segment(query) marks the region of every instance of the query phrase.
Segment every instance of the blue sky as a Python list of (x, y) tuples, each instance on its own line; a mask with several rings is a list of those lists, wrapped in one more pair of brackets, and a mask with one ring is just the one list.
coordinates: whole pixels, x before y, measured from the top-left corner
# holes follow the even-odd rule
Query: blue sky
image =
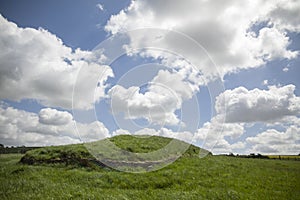
[[(121, 134), (146, 134), (173, 137), (196, 144), (217, 153), (235, 153), (294, 154), (300, 152), (300, 83), (299, 79), (300, 71), (300, 25), (297, 19), (300, 7), (296, 0), (289, 3), (266, 1), (254, 1), (244, 8), (236, 1), (228, 2), (219, 7), (215, 2), (190, 1), (184, 2), (167, 0), (163, 2), (142, 0), (132, 1), (76, 1), (66, 0), (61, 2), (29, 0), (23, 1), (8, 1), (0, 0), (1, 27), (0, 44), (4, 50), (0, 57), (1, 71), (0, 81), (1, 107), (0, 141), (5, 145), (31, 145), (35, 146), (63, 144), (94, 140)], [(111, 60), (114, 54), (118, 55), (119, 49), (123, 52), (116, 60)], [(196, 50), (193, 44), (199, 44)]]
[[(92, 50), (95, 46), (97, 44), (106, 38), (108, 34), (102, 29), (112, 14), (116, 14), (123, 8), (128, 5), (130, 1), (120, 1), (116, 0), (108, 1), (97, 1), (93, 0), (89, 1), (79, 0), (75, 2), (70, 0), (66, 0), (61, 2), (43, 1), (34, 0), (18, 1), (19, 0), (7, 1), (3, 0), (1, 3), (1, 14), (17, 24), (21, 27), (28, 27), (37, 28), (42, 27), (61, 38), (66, 45), (74, 48), (80, 48), (84, 50)], [(101, 11), (95, 6), (99, 3), (105, 5), (105, 10)]]

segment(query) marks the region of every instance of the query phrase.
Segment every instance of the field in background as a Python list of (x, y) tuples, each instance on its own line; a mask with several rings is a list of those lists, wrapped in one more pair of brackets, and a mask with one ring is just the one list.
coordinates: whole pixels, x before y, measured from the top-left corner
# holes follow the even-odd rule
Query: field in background
[(299, 160), (300, 162), (300, 155), (265, 155), (271, 159), (275, 159), (288, 160)]
[(152, 199), (250, 199), (299, 199), (300, 193), (300, 161), (284, 160), (242, 158), (223, 156), (207, 156), (201, 159), (193, 155), (183, 157), (167, 167), (157, 171), (146, 173), (137, 174), (121, 172), (105, 168), (100, 168), (94, 169), (87, 167), (81, 167), (77, 165), (71, 165), (57, 163), (51, 164), (30, 165), (18, 163), (23, 155), (20, 154), (2, 154), (0, 157), (0, 199)]

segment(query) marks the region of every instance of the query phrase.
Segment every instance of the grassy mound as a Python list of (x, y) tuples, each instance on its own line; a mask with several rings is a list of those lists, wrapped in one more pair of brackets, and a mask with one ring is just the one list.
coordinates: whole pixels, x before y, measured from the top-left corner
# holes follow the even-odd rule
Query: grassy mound
[[(47, 164), (60, 164), (84, 167), (98, 168), (99, 167), (114, 166), (111, 168), (122, 170), (126, 168), (134, 168), (135, 172), (137, 168), (148, 170), (152, 169), (156, 165), (161, 165), (173, 159), (176, 160), (179, 156), (184, 157), (198, 156), (200, 151), (207, 153), (210, 153), (197, 147), (178, 140), (156, 136), (139, 136), (122, 135), (86, 144), (79, 144), (60, 146), (45, 147), (29, 151), (21, 158), (20, 162), (26, 164), (34, 165)], [(181, 147), (187, 147), (187, 148), (182, 156), (178, 150)], [(163, 148), (168, 145), (172, 145), (168, 151)]]

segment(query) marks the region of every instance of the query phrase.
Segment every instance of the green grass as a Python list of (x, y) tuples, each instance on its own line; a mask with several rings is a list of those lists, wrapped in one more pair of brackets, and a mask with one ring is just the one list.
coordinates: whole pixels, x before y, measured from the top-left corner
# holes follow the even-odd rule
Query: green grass
[(142, 153), (146, 153), (157, 150), (167, 145), (171, 140), (170, 138), (161, 137), (149, 136), (135, 136), (135, 137), (128, 135), (122, 135), (108, 139), (112, 142), (117, 146), (122, 149), (124, 149), (131, 152)]
[[(266, 199), (300, 199), (300, 162), (291, 160), (254, 159), (219, 156), (207, 156), (201, 159), (199, 159), (192, 146), (184, 156), (172, 164), (160, 170), (146, 173), (127, 173), (100, 167), (96, 168), (83, 166), (72, 163), (52, 163), (42, 162), (31, 165), (23, 164), (19, 162), (22, 156), (21, 154), (14, 154), (0, 155), (0, 199), (152, 199)], [(61, 152), (70, 152), (79, 157), (89, 156), (86, 151), (83, 145), (69, 145), (71, 146), (51, 147), (34, 150), (26, 153), (39, 158), (44, 158), (51, 159), (60, 157)], [(131, 146), (132, 150), (139, 151), (144, 151), (147, 145), (147, 140), (144, 140), (144, 144), (131, 144), (128, 137), (123, 136), (114, 140), (118, 140), (118, 147), (127, 148), (127, 143)], [(155, 151), (159, 147), (158, 142), (165, 145), (168, 141), (164, 139), (152, 137), (152, 143), (157, 143), (147, 147), (149, 151)], [(45, 152), (40, 154), (41, 150)]]

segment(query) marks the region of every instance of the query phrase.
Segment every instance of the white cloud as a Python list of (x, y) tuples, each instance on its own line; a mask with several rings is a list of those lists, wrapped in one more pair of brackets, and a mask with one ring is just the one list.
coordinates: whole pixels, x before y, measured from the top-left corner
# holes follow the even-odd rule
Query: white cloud
[[(295, 153), (299, 148), (299, 139), (300, 135), (299, 128), (300, 98), (294, 94), (295, 88), (294, 84), (280, 87), (270, 86), (268, 90), (262, 90), (258, 89), (248, 90), (243, 87), (236, 88), (232, 90), (227, 90), (217, 97), (215, 107), (217, 112), (216, 116), (212, 118), (210, 122), (205, 123), (202, 128), (198, 129), (194, 136), (194, 142), (215, 153), (222, 153), (237, 152), (251, 153), (251, 151), (257, 153), (276, 153), (281, 154), (288, 153)], [(228, 142), (226, 137), (233, 139), (237, 139), (245, 133), (245, 127), (254, 122), (264, 122), (268, 128), (273, 127), (279, 127), (286, 129), (285, 133), (272, 129), (267, 130), (263, 133), (247, 138), (246, 142), (252, 145), (251, 149), (246, 149), (246, 143), (241, 141), (231, 144)], [(272, 141), (280, 142), (282, 140), (281, 145), (272, 144)]]
[(223, 120), (221, 116), (217, 116), (213, 118), (212, 118), (210, 122), (206, 122), (194, 135), (193, 139), (194, 143), (198, 144), (205, 149), (209, 150), (216, 154), (221, 153), (225, 153), (234, 152), (234, 148), (235, 149), (242, 147), (242, 143), (236, 143), (231, 145), (226, 141), (225, 137), (229, 137), (232, 139), (236, 139), (240, 137), (244, 132), (244, 127), (242, 123), (224, 123), (224, 118)]
[(287, 58), (289, 59), (297, 57), (298, 53), (299, 52), (287, 50), (287, 48), (290, 43), (289, 39), (286, 34), (286, 32), (283, 32), (275, 28), (266, 28), (268, 27), (260, 29), (257, 39), (257, 41), (253, 41), (253, 42), (257, 42), (258, 47), (254, 47), (258, 50), (258, 56), (266, 60), (273, 60), (279, 58)]
[[(92, 107), (94, 102), (104, 97), (104, 92), (106, 87), (105, 82), (107, 78), (113, 76), (113, 72), (109, 66), (101, 65), (105, 57), (100, 51), (96, 52), (83, 51), (79, 49), (73, 50), (63, 44), (61, 40), (46, 30), (41, 28), (37, 29), (29, 28), (20, 28), (15, 24), (6, 20), (0, 14), (0, 46), (1, 50), (0, 57), (0, 98), (16, 101), (24, 99), (36, 99), (44, 105), (49, 106), (61, 107), (68, 109), (72, 108), (72, 97), (73, 87), (76, 81), (76, 88), (79, 95), (75, 96), (74, 108), (83, 109), (88, 109)], [(98, 79), (102, 73), (102, 79)], [(99, 87), (95, 87), (99, 83)]]
[[(47, 108), (40, 111), (39, 115), (35, 113), (32, 113), (10, 107), (4, 107), (0, 106), (0, 140), (2, 144), (17, 146), (23, 145), (30, 146), (35, 146), (58, 145), (74, 143), (80, 143), (81, 141), (75, 130), (75, 122), (69, 113)], [(76, 123), (80, 135), (83, 141), (90, 141), (102, 139), (109, 136), (109, 132), (108, 131), (101, 122), (95, 122), (88, 124)]]
[(175, 111), (181, 109), (182, 103), (186, 100), (191, 99), (196, 92), (199, 91), (199, 86), (191, 80), (197, 79), (197, 75), (188, 73), (191, 71), (185, 71), (188, 69), (182, 69), (177, 71), (160, 70), (156, 76), (148, 84), (147, 92), (142, 93), (139, 87), (133, 87), (125, 88), (119, 85), (114, 86), (108, 93), (111, 98), (112, 109), (115, 114), (120, 113), (124, 113), (126, 118), (131, 119), (143, 118), (154, 124), (167, 125), (176, 125), (181, 124), (180, 119), (176, 116)]
[(298, 0), (291, 0), (289, 1), (278, 1), (278, 3), (271, 12), (267, 14), (268, 18), (272, 20), (271, 21), (277, 28), (291, 31), (296, 32), (300, 32), (300, 24), (298, 19), (300, 18), (300, 5)]
[[(212, 118), (210, 122), (206, 122), (201, 129), (198, 129), (198, 131), (196, 134), (196, 138), (199, 138), (200, 140), (204, 140), (209, 137), (215, 137), (212, 139), (216, 139), (219, 137), (229, 136), (230, 137), (233, 139), (235, 139), (241, 136), (244, 132), (244, 128), (242, 123), (223, 123), (223, 120), (218, 117), (220, 116), (215, 116), (217, 117)], [(210, 133), (214, 134), (212, 135), (214, 136), (210, 136)]]
[(150, 91), (161, 93), (167, 93), (168, 90), (171, 90), (171, 92), (175, 93), (181, 101), (188, 99), (190, 99), (194, 93), (194, 92), (199, 90), (198, 87), (193, 87), (193, 85), (189, 80), (187, 76), (188, 76), (189, 72), (183, 72), (182, 73), (183, 69), (177, 72), (172, 72), (172, 73), (166, 70), (160, 70), (157, 75), (157, 76), (153, 78), (152, 83), (149, 88)]
[(231, 148), (235, 150), (236, 149), (244, 149), (246, 146), (247, 145), (243, 142), (238, 142), (233, 144), (232, 143)]
[(54, 125), (64, 125), (70, 123), (72, 119), (73, 118), (71, 114), (65, 111), (59, 111), (55, 109), (47, 108), (40, 110), (39, 115), (39, 122), (43, 124)]
[[(217, 65), (222, 76), (228, 73), (236, 72), (242, 69), (258, 67), (269, 61), (280, 58), (293, 59), (299, 54), (296, 51), (288, 50), (290, 39), (285, 31), (299, 31), (300, 24), (297, 17), (300, 10), (298, 3), (295, 1), (287, 3), (283, 0), (274, 1), (248, 1), (242, 3), (238, 0), (223, 2), (192, 0), (188, 2), (177, 0), (167, 0), (163, 1), (155, 0), (137, 0), (132, 2), (129, 7), (112, 16), (105, 27), (106, 31), (114, 34), (140, 28), (156, 28), (179, 31), (184, 33), (191, 37), (205, 48)], [(156, 31), (156, 36), (148, 30), (140, 34), (127, 33), (131, 40), (127, 48), (137, 49), (141, 47), (147, 46), (151, 47), (157, 45), (163, 50), (167, 50), (178, 53), (194, 63), (200, 71), (212, 81), (215, 71), (211, 71), (211, 66), (204, 62), (205, 57), (200, 56), (198, 52), (194, 50), (190, 44), (185, 43), (172, 35), (172, 33), (167, 31), (163, 32)], [(159, 53), (145, 50), (141, 55), (145, 55), (163, 59), (173, 59), (171, 55), (166, 56), (164, 52)], [(250, 28), (255, 24), (268, 21), (270, 26), (261, 28), (256, 35)]]
[(267, 122), (278, 121), (282, 120), (285, 116), (297, 116), (300, 112), (300, 98), (294, 94), (295, 89), (295, 85), (287, 85), (282, 87), (270, 86), (268, 90), (262, 90), (258, 89), (248, 90), (243, 87), (239, 87), (232, 90), (227, 90), (223, 93), (218, 96), (216, 102), (216, 109), (219, 114), (225, 114), (223, 112), (226, 107), (226, 122)]
[(298, 127), (296, 126), (290, 126), (285, 132), (281, 132), (274, 129), (269, 129), (253, 137), (247, 137), (246, 142), (253, 146), (251, 150), (250, 148), (250, 152), (256, 152), (264, 154), (285, 154), (283, 155), (299, 154), (300, 150), (300, 128), (298, 123)]
[(245, 150), (246, 144), (243, 142), (238, 142), (231, 144), (226, 140), (226, 139), (222, 138), (215, 143), (213, 147), (210, 151), (214, 154), (222, 154), (237, 153), (244, 152)]
[(127, 130), (122, 129), (118, 129), (112, 132), (112, 136), (125, 135), (131, 135), (129, 131)]
[(281, 70), (284, 72), (288, 72), (289, 70), (289, 68), (287, 67), (285, 67)]
[(180, 99), (175, 96), (167, 90), (164, 91), (164, 93), (160, 93), (149, 91), (144, 94), (140, 92), (140, 87), (131, 87), (127, 89), (121, 86), (115, 85), (108, 93), (111, 98), (111, 102), (112, 110), (114, 114), (123, 113), (125, 114), (125, 118), (130, 119), (134, 119), (143, 118), (154, 124), (167, 125), (177, 125), (180, 121), (174, 113), (178, 109), (181, 104)]
[(144, 129), (141, 129), (133, 133), (135, 134), (132, 135), (144, 135), (153, 136), (157, 136), (159, 135), (159, 131), (154, 130), (156, 129), (146, 128), (142, 128)]
[(161, 136), (173, 138), (184, 141), (188, 143), (192, 143), (194, 134), (188, 131), (173, 131), (169, 129), (165, 128), (161, 128), (163, 129), (160, 129), (160, 131), (159, 135)]
[(78, 131), (78, 133), (83, 142), (88, 142), (100, 140), (106, 138), (110, 136), (109, 131), (102, 122), (98, 121), (95, 121), (91, 123), (76, 123), (76, 127)]
[(104, 11), (104, 6), (103, 5), (99, 3), (99, 4), (96, 5), (96, 6), (100, 11)]
[(268, 80), (263, 80), (262, 86), (263, 85), (268, 85)]
[(287, 116), (282, 119), (283, 120), (267, 123), (268, 128), (269, 127), (276, 126), (281, 126), (285, 128), (287, 128), (294, 125), (299, 126), (300, 126), (300, 117), (299, 115), (297, 116)]

